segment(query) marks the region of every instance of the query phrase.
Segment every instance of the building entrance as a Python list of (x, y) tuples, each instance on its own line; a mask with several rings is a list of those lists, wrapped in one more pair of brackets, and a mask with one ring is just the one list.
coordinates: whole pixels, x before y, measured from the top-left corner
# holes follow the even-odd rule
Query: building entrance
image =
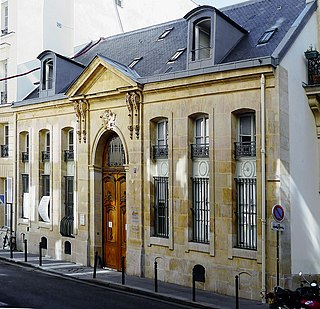
[(104, 155), (103, 188), (103, 251), (104, 265), (117, 270), (121, 270), (121, 259), (126, 256), (126, 177), (123, 166), (124, 162), (124, 155), (122, 143), (119, 137), (115, 135), (106, 145)]

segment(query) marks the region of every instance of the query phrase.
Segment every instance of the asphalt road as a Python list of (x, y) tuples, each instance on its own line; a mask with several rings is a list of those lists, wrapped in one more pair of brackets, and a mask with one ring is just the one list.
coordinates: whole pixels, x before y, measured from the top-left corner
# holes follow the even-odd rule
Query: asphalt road
[(58, 276), (51, 275), (32, 268), (23, 267), (0, 261), (0, 308), (34, 308), (38, 309), (42, 308), (67, 309), (78, 308), (76, 309), (123, 308), (127, 309), (134, 308), (141, 308), (145, 309), (152, 308), (156, 309), (173, 308), (182, 308), (182, 306), (133, 294), (117, 291), (103, 287), (97, 286), (63, 278)]

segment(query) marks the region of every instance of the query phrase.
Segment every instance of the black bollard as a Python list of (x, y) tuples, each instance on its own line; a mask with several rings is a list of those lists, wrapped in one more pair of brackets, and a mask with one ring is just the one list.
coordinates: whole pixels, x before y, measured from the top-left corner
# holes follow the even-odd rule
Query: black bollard
[(195, 286), (195, 278), (194, 273), (193, 271), (192, 280), (192, 295), (193, 295), (192, 299), (195, 303), (196, 296), (194, 295), (196, 294), (195, 291), (196, 291)]
[(96, 278), (96, 273), (97, 265), (98, 257), (98, 253), (96, 250), (95, 254), (94, 263), (94, 267), (93, 278)]
[(10, 252), (10, 258), (13, 259), (13, 249), (12, 238), (13, 238), (11, 234), (9, 239), (10, 241), (9, 240)]
[(157, 262), (155, 259), (154, 266), (154, 277), (155, 283), (154, 281), (155, 287), (155, 292), (158, 292), (158, 287), (157, 272)]
[(42, 242), (39, 242), (39, 266), (42, 266)]
[(125, 260), (125, 258), (123, 255), (121, 258), (122, 272), (122, 285), (125, 285), (125, 262), (124, 264)]
[(27, 239), (24, 239), (24, 259), (26, 263), (27, 261)]
[(235, 286), (236, 302), (236, 309), (239, 309), (239, 277), (237, 274), (235, 277)]

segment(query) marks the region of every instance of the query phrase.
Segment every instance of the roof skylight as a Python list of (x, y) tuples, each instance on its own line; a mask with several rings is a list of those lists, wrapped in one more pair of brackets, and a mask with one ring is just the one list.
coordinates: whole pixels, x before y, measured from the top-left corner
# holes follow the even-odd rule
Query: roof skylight
[(162, 40), (169, 35), (169, 33), (175, 28), (173, 27), (167, 29), (159, 36), (158, 41)]
[(278, 29), (276, 28), (268, 30), (261, 36), (261, 37), (258, 42), (258, 45), (268, 43), (271, 38), (276, 31)]
[(181, 48), (183, 49), (178, 49), (170, 58), (167, 63), (171, 63), (176, 61), (181, 55), (185, 50), (185, 48)]
[(133, 59), (129, 65), (127, 66), (132, 69), (142, 58), (143, 57), (141, 57)]

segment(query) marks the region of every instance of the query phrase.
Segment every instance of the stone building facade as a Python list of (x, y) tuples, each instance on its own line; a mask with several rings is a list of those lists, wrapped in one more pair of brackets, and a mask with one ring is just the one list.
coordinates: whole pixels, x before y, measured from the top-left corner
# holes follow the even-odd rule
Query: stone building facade
[[(27, 239), (29, 252), (37, 252), (40, 241), (46, 255), (88, 265), (93, 264), (95, 251), (101, 256), (104, 266), (121, 271), (121, 260), (124, 256), (128, 274), (152, 278), (154, 263), (158, 256), (159, 280), (191, 286), (193, 266), (200, 265), (205, 269), (205, 282), (197, 284), (199, 288), (230, 295), (234, 295), (234, 276), (242, 272), (240, 296), (257, 300), (273, 288), (279, 276), (283, 286), (290, 286), (298, 272), (294, 270), (308, 262), (297, 263), (291, 252), (295, 244), (292, 234), (292, 227), (300, 229), (293, 212), (291, 177), (294, 166), (289, 149), (296, 141), (290, 133), (292, 118), (290, 110), (297, 102), (290, 92), (301, 82), (292, 80), (291, 76), (304, 75), (305, 71), (295, 71), (296, 64), (292, 65), (292, 50), (302, 51), (311, 34), (317, 36), (313, 27), (316, 16), (316, 1), (306, 4), (300, 0), (293, 6), (277, 0), (277, 5), (281, 7), (272, 18), (261, 19), (265, 13), (248, 20), (240, 12), (274, 11), (269, 1), (255, 1), (237, 6), (222, 12), (208, 6), (196, 8), (179, 20), (113, 37), (102, 42), (75, 61), (49, 51), (40, 54), (41, 68), (40, 86), (25, 99), (1, 110), (0, 116), (10, 124), (9, 136), (12, 141), (12, 157), (6, 161), (13, 171), (14, 225), (18, 244)], [(281, 234), (280, 274), (277, 274), (276, 232), (272, 230), (272, 207), (279, 203), (285, 211), (284, 230)], [(297, 95), (305, 97), (301, 103), (311, 114), (302, 86)], [(269, 27), (281, 18), (287, 20), (275, 29)], [(305, 58), (299, 59), (299, 63), (305, 64)], [(231, 40), (223, 40), (226, 33)]]

